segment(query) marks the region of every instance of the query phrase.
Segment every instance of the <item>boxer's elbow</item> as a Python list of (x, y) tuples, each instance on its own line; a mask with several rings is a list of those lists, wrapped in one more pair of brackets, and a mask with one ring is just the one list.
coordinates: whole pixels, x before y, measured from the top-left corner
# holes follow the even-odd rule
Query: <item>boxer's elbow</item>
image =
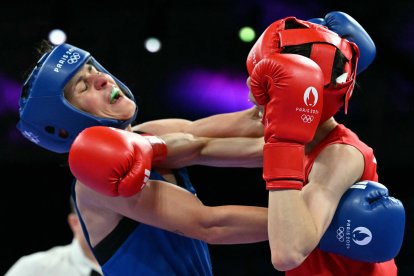
[(286, 271), (291, 270), (299, 266), (306, 259), (307, 255), (302, 252), (298, 250), (294, 250), (290, 249), (286, 250), (278, 250), (274, 249), (276, 250), (271, 250), (271, 261), (274, 268), (279, 271)]
[(292, 239), (290, 240), (282, 239), (280, 240), (270, 240), (271, 257), (271, 261), (274, 268), (280, 271), (286, 271), (291, 270), (301, 265), (310, 254), (314, 248), (314, 242), (308, 243), (302, 239)]

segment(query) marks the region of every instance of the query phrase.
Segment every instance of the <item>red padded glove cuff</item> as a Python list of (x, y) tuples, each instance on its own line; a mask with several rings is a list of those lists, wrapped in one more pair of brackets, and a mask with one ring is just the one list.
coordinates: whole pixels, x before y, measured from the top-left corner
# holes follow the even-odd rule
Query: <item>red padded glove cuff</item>
[(303, 182), (302, 181), (286, 180), (274, 180), (272, 181), (267, 181), (266, 184), (266, 189), (269, 190), (275, 190), (288, 189), (292, 189), (301, 190), (303, 186)]
[(156, 136), (146, 134), (142, 134), (142, 136), (148, 140), (152, 147), (153, 151), (153, 156), (152, 165), (156, 165), (160, 163), (166, 159), (167, 155), (168, 152), (166, 143), (160, 138)]
[(267, 184), (266, 185), (267, 189), (302, 189), (305, 177), (304, 176), (304, 145), (296, 143), (282, 142), (276, 142), (272, 143), (266, 143), (264, 147), (263, 155), (263, 177)]

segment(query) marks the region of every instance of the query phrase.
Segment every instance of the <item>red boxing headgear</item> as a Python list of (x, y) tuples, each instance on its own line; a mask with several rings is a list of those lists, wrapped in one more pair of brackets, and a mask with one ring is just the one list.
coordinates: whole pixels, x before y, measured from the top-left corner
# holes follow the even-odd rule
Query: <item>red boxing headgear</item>
[[(359, 51), (356, 44), (340, 37), (339, 35), (323, 26), (306, 21), (300, 20), (294, 17), (287, 17), (287, 18), (276, 21), (269, 26), (258, 39), (248, 55), (246, 64), (249, 75), (251, 74), (256, 64), (264, 58), (268, 57), (275, 54), (279, 54), (288, 46), (294, 46), (306, 44), (312, 44), (311, 52), (309, 58), (318, 64), (324, 75), (324, 105), (320, 122), (322, 123), (337, 113), (340, 108), (345, 104), (345, 112), (347, 114), (348, 102), (354, 88), (357, 69), (357, 64), (359, 56)], [(331, 83), (331, 78), (336, 50), (339, 50), (347, 60), (344, 66), (344, 73), (347, 73), (346, 79), (339, 83)], [(291, 23), (295, 25), (295, 28), (286, 29), (286, 23)]]

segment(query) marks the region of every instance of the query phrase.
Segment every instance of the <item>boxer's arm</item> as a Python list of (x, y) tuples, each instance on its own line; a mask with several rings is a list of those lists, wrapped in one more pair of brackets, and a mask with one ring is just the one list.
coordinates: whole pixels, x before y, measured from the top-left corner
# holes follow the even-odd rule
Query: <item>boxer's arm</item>
[(361, 177), (364, 166), (364, 162), (362, 154), (352, 146), (335, 144), (328, 147), (323, 150), (315, 161), (308, 178), (308, 184), (303, 187), (302, 191), (296, 190), (278, 190), (269, 192), (269, 239), (272, 255), (272, 262), (276, 269), (284, 271), (292, 269), (300, 265), (309, 254), (318, 244), (323, 234), (331, 222), (340, 199), (347, 189)]
[(175, 132), (181, 132), (193, 134), (193, 135), (203, 137), (259, 137), (263, 136), (263, 126), (260, 121), (259, 110), (255, 107), (245, 110), (236, 112), (219, 114), (193, 121), (181, 119), (163, 119), (146, 122), (133, 127), (133, 131), (138, 131), (159, 135)]
[(162, 163), (158, 164), (159, 167), (170, 168), (179, 168), (194, 165), (204, 165), (218, 167), (238, 167), (257, 168), (262, 167), (263, 153), (263, 148), (264, 142), (262, 137), (258, 138), (235, 137), (233, 138), (217, 138), (197, 137), (191, 134), (185, 133), (169, 133), (169, 134), (158, 136), (167, 144), (167, 157)]
[[(188, 237), (203, 240), (209, 243), (216, 244), (228, 244), (249, 243), (263, 241), (267, 240), (267, 208), (263, 207), (245, 206), (234, 206), (234, 205), (210, 207), (204, 205), (196, 196), (185, 190), (175, 185), (161, 181), (150, 180), (144, 189), (139, 193), (127, 198), (112, 197), (108, 197), (98, 193), (86, 187), (82, 187), (82, 192), (77, 191), (78, 197), (78, 201), (85, 201), (88, 205), (93, 204), (99, 209), (112, 212), (139, 222), (173, 232)], [(91, 218), (92, 223), (99, 223), (94, 221)], [(94, 239), (93, 243), (98, 242)]]

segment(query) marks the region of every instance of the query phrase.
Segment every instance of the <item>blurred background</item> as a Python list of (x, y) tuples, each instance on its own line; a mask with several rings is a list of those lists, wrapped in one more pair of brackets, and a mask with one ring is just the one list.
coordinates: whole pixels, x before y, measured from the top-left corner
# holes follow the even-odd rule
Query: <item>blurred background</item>
[[(412, 1), (392, 1), (384, 5), (363, 3), (359, 1), (222, 0), (198, 1), (169, 1), (165, 0), (139, 1), (75, 1), (66, 2), (56, 1), (12, 1), (2, 7), (0, 22), (0, 140), (0, 166), (4, 178), (1, 204), (2, 242), (0, 274), (4, 273), (20, 256), (70, 242), (72, 235), (66, 221), (66, 215), (69, 211), (69, 193), (72, 179), (67, 167), (61, 165), (61, 159), (24, 139), (15, 127), (18, 120), (18, 100), (25, 75), (38, 58), (36, 49), (42, 39), (48, 39), (51, 31), (55, 29), (64, 31), (66, 42), (87, 50), (106, 68), (130, 87), (134, 93), (140, 108), (137, 122), (170, 117), (196, 119), (217, 113), (237, 111), (251, 106), (247, 98), (245, 59), (256, 39), (270, 23), (287, 16), (295, 16), (301, 19), (320, 17), (333, 10), (343, 11), (354, 17), (369, 32), (377, 47), (377, 56), (372, 65), (358, 77), (358, 85), (350, 102), (348, 115), (338, 114), (337, 120), (351, 128), (374, 149), (378, 162), (379, 180), (387, 186), (391, 195), (402, 200), (406, 208), (407, 219), (404, 245), (396, 259), (401, 275), (411, 275), (414, 266), (411, 260), (413, 247), (413, 210), (414, 198), (412, 190), (413, 155), (412, 138), (414, 134), (414, 79), (412, 73), (414, 58), (414, 5)], [(259, 169), (222, 169), (193, 166), (189, 171), (199, 196), (206, 205), (239, 204), (267, 206), (267, 194)], [(215, 275), (277, 275), (270, 263), (268, 242), (248, 245), (210, 246)], [(251, 27), (257, 36), (250, 37), (248, 32), (239, 35), (243, 27)]]

